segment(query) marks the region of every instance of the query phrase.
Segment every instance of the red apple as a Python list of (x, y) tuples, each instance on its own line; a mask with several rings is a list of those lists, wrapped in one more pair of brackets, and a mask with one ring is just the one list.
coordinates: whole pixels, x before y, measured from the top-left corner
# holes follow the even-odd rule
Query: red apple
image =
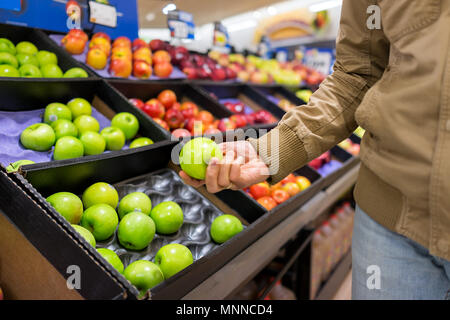
[(175, 109), (181, 111), (181, 104), (179, 102), (175, 102), (170, 108), (171, 109)]
[(224, 68), (215, 68), (211, 73), (211, 79), (214, 81), (222, 81), (226, 79), (227, 77), (226, 72)]
[(284, 190), (276, 189), (271, 192), (271, 197), (279, 204), (285, 201), (290, 198), (290, 196), (288, 192)]
[(210, 112), (203, 110), (201, 111), (200, 111), (196, 117), (196, 119), (201, 121), (202, 122), (206, 125), (207, 124), (213, 123), (214, 119), (214, 117)]
[(173, 68), (173, 67), (170, 63), (166, 62), (161, 62), (163, 63), (157, 63), (154, 65), (154, 69), (155, 75), (161, 78), (165, 78), (169, 77), (172, 72)]
[(186, 119), (193, 118), (194, 118), (198, 115), (199, 111), (199, 109), (197, 105), (195, 103), (191, 102), (185, 102), (181, 104), (180, 109), (183, 115)]
[(294, 182), (295, 184), (296, 180), (296, 176), (295, 175), (291, 173), (292, 174), (290, 174), (283, 179), (281, 180), (281, 184), (283, 185), (289, 182)]
[(245, 108), (245, 107), (244, 103), (240, 102), (233, 103), (229, 102), (226, 102), (225, 105), (230, 111), (236, 114), (244, 114)]
[(138, 49), (143, 47), (146, 48), (150, 49), (149, 46), (144, 40), (137, 38), (138, 39), (134, 39), (132, 43), (132, 50), (134, 51)]
[(159, 50), (153, 53), (153, 60), (154, 64), (166, 63), (170, 63), (171, 59), (171, 58), (168, 52), (164, 50)]
[(111, 50), (111, 59), (126, 59), (131, 61), (132, 59), (132, 53), (130, 48), (126, 47), (113, 47)]
[(131, 60), (127, 59), (112, 59), (109, 66), (109, 72), (112, 76), (119, 77), (127, 78), (131, 75), (132, 69), (132, 65)]
[(228, 118), (224, 118), (219, 120), (218, 129), (221, 131), (233, 130), (236, 129), (236, 124)]
[(79, 38), (80, 38), (85, 42), (87, 42), (89, 40), (88, 36), (83, 30), (79, 29), (72, 29), (66, 34), (69, 36), (73, 36)]
[(98, 32), (96, 33), (92, 36), (91, 40), (99, 37), (104, 38), (108, 40), (108, 42), (111, 42), (111, 38), (106, 33), (102, 32)]
[(173, 136), (177, 138), (183, 137), (187, 137), (191, 136), (191, 133), (187, 130), (183, 128), (177, 128), (179, 129), (175, 129), (172, 133), (172, 137)]
[(150, 50), (151, 48), (152, 52), (155, 52), (159, 50), (164, 50), (166, 47), (167, 46), (165, 42), (159, 39), (154, 39), (149, 42)]
[(245, 116), (244, 115), (236, 114), (234, 116), (233, 114), (230, 118), (229, 117), (230, 121), (234, 122), (236, 127), (239, 128), (245, 127), (247, 125), (247, 121)]
[(136, 61), (143, 61), (151, 65), (152, 63), (151, 52), (149, 48), (145, 47), (140, 47), (133, 52), (133, 60)]
[(255, 113), (254, 115), (255, 123), (272, 123), (272, 116), (268, 111), (264, 110), (260, 110), (256, 112)]
[(206, 126), (201, 121), (197, 120), (194, 118), (190, 118), (185, 120), (185, 124), (184, 127), (194, 135), (198, 135), (202, 134), (205, 130)]
[(111, 46), (110, 42), (106, 39), (101, 37), (97, 37), (97, 38), (91, 40), (89, 44), (89, 48), (98, 48), (102, 50), (107, 56), (109, 56), (111, 52)]
[(132, 98), (128, 99), (129, 102), (133, 104), (137, 108), (142, 110), (144, 106), (144, 102), (140, 99), (136, 98)]
[(143, 79), (147, 79), (151, 76), (152, 72), (152, 68), (150, 64), (144, 61), (135, 61), (133, 64), (133, 75), (138, 78)]
[(170, 130), (170, 129), (167, 123), (163, 120), (159, 118), (154, 118), (152, 119), (162, 127), (168, 131)]
[(249, 191), (255, 199), (258, 199), (269, 195), (270, 191), (269, 186), (267, 182), (260, 182), (262, 183), (255, 184), (251, 186), (250, 185)]
[(276, 207), (277, 206), (277, 202), (271, 197), (270, 196), (266, 196), (261, 198), (260, 198), (256, 201), (260, 204), (267, 210), (269, 211)]
[(63, 46), (64, 47), (66, 51), (72, 54), (80, 54), (84, 52), (86, 41), (83, 40), (83, 38), (67, 35), (61, 40), (62, 47)]
[(161, 102), (163, 106), (167, 109), (171, 108), (173, 104), (177, 101), (177, 97), (174, 91), (167, 89), (162, 91), (158, 94), (157, 99)]
[(160, 103), (160, 101), (154, 98), (145, 102), (145, 104), (142, 110), (148, 115), (153, 118), (158, 118), (162, 119), (163, 118), (165, 114), (165, 110), (164, 106)]
[(217, 134), (222, 132), (219, 129), (215, 128), (208, 128), (210, 129), (206, 129), (204, 132), (204, 134)]
[(175, 47), (174, 47), (169, 50), (169, 53), (171, 57), (171, 61), (175, 64), (177, 65), (181, 63), (181, 61), (185, 60), (189, 55), (189, 54), (188, 50), (185, 47), (179, 46)]
[(121, 37), (116, 38), (113, 43), (112, 46), (115, 47), (127, 47), (131, 49), (131, 40), (127, 37), (123, 36), (119, 36)]
[(171, 129), (175, 129), (184, 126), (184, 119), (183, 115), (180, 110), (172, 109), (168, 109), (165, 115), (164, 119)]
[(187, 77), (187, 79), (197, 79), (197, 72), (195, 68), (191, 67), (186, 67), (182, 69), (183, 73), (185, 73)]
[(248, 126), (249, 125), (253, 125), (255, 123), (255, 119), (254, 115), (256, 114), (252, 113), (250, 114), (246, 114), (244, 115), (247, 121)]

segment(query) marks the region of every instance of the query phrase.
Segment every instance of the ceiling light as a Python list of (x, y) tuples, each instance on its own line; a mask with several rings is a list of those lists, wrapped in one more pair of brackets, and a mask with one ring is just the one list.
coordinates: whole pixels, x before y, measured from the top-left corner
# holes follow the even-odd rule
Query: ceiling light
[(257, 24), (258, 23), (254, 20), (246, 20), (238, 23), (234, 23), (230, 25), (226, 26), (228, 32), (232, 32), (245, 29), (251, 28), (256, 26)]
[(155, 19), (156, 15), (152, 12), (151, 12), (149, 13), (145, 16), (145, 19), (148, 21), (153, 21)]
[(169, 11), (177, 10), (175, 9), (177, 8), (176, 5), (174, 3), (170, 3), (166, 5), (162, 10), (163, 13), (167, 15)]
[(328, 0), (330, 1), (326, 1), (311, 5), (308, 9), (312, 12), (318, 12), (329, 9), (337, 7), (342, 5), (342, 0)]

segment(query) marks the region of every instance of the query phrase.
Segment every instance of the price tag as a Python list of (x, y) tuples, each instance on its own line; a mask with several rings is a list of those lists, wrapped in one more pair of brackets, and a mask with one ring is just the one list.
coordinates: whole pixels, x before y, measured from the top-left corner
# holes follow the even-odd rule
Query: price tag
[(99, 3), (94, 1), (89, 1), (90, 15), (89, 22), (110, 27), (117, 27), (117, 14), (115, 6)]
[(171, 29), (172, 37), (176, 38), (180, 38), (183, 39), (188, 38), (189, 30), (188, 25), (185, 23), (187, 22), (172, 20), (168, 22), (169, 26), (170, 31)]
[(329, 74), (331, 69), (334, 62), (334, 57), (332, 49), (318, 48), (313, 48), (311, 49), (307, 49), (304, 54), (303, 63), (307, 66), (316, 70), (325, 75)]

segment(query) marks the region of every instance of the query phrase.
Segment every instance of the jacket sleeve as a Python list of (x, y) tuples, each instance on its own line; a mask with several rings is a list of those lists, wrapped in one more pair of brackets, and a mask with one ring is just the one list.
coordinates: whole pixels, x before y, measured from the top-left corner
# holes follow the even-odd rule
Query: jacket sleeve
[(344, 0), (341, 13), (340, 27), (336, 44), (336, 61), (333, 69), (333, 73), (324, 80), (317, 91), (311, 96), (308, 104), (297, 107), (286, 113), (277, 126), (267, 134), (257, 139), (248, 139), (269, 168), (271, 173), (270, 182), (275, 183), (279, 181), (291, 172), (303, 166), (349, 136), (357, 127), (354, 114), (366, 92), (382, 75), (389, 59), (389, 44), (382, 30), (370, 30), (367, 26), (367, 19), (371, 16), (367, 12), (368, 7), (376, 2), (372, 0)]

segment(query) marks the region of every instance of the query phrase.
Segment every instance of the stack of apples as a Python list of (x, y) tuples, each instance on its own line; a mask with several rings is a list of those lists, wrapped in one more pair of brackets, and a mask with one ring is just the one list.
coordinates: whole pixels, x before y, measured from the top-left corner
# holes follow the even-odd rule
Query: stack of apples
[[(126, 142), (134, 138), (139, 130), (139, 123), (137, 119), (133, 114), (126, 112), (122, 112), (115, 115), (111, 121), (111, 126), (107, 127), (100, 131), (100, 125), (97, 119), (92, 116), (92, 106), (88, 101), (82, 98), (74, 98), (66, 104), (57, 102), (49, 104), (45, 109), (43, 117), (43, 123), (38, 123), (28, 126), (21, 134), (20, 139), (21, 145), (27, 149), (38, 151), (50, 151), (54, 145), (53, 160), (59, 160), (70, 159), (90, 155), (97, 155), (102, 153), (106, 150), (120, 150), (124, 147)], [(139, 147), (154, 143), (150, 138), (140, 137), (131, 142), (130, 148)]]
[(133, 57), (132, 50), (132, 44), (129, 38), (122, 36), (117, 38), (113, 41), (112, 48), (111, 57), (109, 67), (109, 72), (112, 76), (117, 77), (128, 78), (131, 74), (133, 69), (133, 65), (132, 61)]
[(347, 138), (337, 145), (351, 154), (355, 156), (359, 155), (360, 150), (360, 146), (358, 143), (354, 143), (351, 139)]
[(140, 39), (135, 39), (132, 44), (133, 56), (133, 74), (136, 78), (143, 79), (148, 79), (152, 74), (152, 54), (148, 44), (144, 40)]
[(32, 43), (28, 41), (22, 41), (14, 45), (8, 38), (0, 38), (0, 77), (26, 77), (33, 78), (37, 77), (54, 78), (59, 78), (64, 77), (68, 78), (83, 77), (88, 77), (88, 74), (82, 68), (71, 68), (64, 73), (58, 65), (58, 58), (55, 53), (44, 50), (40, 50)]
[(86, 56), (86, 63), (94, 69), (101, 70), (105, 68), (107, 64), (109, 56), (111, 55), (111, 39), (107, 34), (102, 32), (98, 32), (93, 35), (89, 44), (89, 50)]
[(219, 123), (210, 112), (200, 109), (197, 104), (191, 101), (179, 102), (175, 92), (169, 89), (167, 89), (160, 92), (156, 98), (151, 98), (145, 102), (137, 98), (132, 98), (128, 100), (136, 107), (140, 109), (166, 130), (171, 131), (173, 136), (177, 138), (194, 135), (199, 135), (205, 133), (210, 134), (220, 132), (217, 128)]
[(267, 181), (250, 186), (249, 188), (244, 189), (247, 195), (256, 200), (262, 206), (269, 211), (285, 201), (311, 186), (309, 179), (303, 176), (297, 176), (293, 174), (290, 174), (280, 182), (271, 186)]
[[(55, 210), (64, 217), (81, 236), (93, 247), (97, 247), (97, 242), (108, 241), (116, 234), (119, 244), (127, 250), (138, 251), (145, 249), (152, 241), (156, 233), (162, 235), (174, 235), (183, 226), (184, 218), (182, 208), (176, 202), (166, 201), (152, 207), (152, 202), (148, 195), (142, 192), (133, 192), (126, 195), (119, 201), (119, 194), (113, 186), (105, 182), (97, 182), (85, 189), (81, 198), (71, 192), (59, 192), (51, 195), (46, 199)], [(186, 246), (176, 243), (172, 243), (161, 247), (156, 254), (154, 262), (146, 260), (137, 260), (131, 263), (125, 268), (119, 256), (112, 250), (104, 248), (97, 249), (101, 256), (128, 280), (139, 289), (142, 296), (148, 290), (174, 275), (193, 263), (193, 257), (191, 252)]]
[(261, 124), (268, 124), (273, 123), (278, 121), (271, 113), (265, 110), (261, 110), (255, 111), (248, 113), (245, 112), (246, 107), (244, 103), (240, 101), (234, 102), (230, 102), (228, 101), (223, 104), (228, 109), (235, 114), (229, 118), (235, 125), (235, 128), (240, 128), (248, 125)]

